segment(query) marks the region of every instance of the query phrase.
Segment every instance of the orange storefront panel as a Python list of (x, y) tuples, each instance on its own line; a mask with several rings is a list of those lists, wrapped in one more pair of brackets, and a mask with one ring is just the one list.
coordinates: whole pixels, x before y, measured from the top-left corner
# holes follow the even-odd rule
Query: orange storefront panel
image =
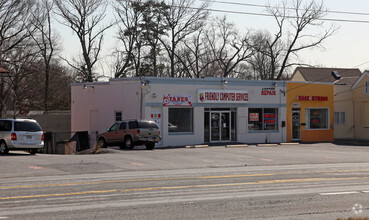
[(294, 141), (309, 142), (326, 142), (333, 141), (334, 135), (333, 124), (334, 108), (334, 89), (333, 84), (325, 83), (301, 82), (288, 82), (287, 85), (287, 141), (290, 142)]

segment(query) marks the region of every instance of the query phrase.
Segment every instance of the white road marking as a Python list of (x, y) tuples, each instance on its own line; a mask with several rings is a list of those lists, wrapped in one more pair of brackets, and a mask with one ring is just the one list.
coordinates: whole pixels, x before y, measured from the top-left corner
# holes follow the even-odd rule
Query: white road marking
[(334, 195), (342, 195), (353, 194), (357, 194), (361, 192), (356, 191), (352, 191), (350, 192), (339, 192), (325, 193), (321, 193), (319, 194), (323, 196)]

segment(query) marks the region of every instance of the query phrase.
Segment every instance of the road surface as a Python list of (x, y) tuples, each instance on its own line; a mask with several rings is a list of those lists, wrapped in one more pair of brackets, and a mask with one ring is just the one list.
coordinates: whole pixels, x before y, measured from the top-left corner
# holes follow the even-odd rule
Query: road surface
[[(74, 156), (14, 154), (0, 157), (2, 166), (6, 160), (8, 169), (11, 164), (18, 166), (14, 172), (6, 171), (0, 181), (0, 219), (331, 219), (369, 216), (369, 161), (369, 148), (329, 145), (318, 145), (282, 146), (274, 148), (227, 149), (223, 147), (200, 149), (181, 149), (123, 151), (98, 155), (78, 155)], [(291, 160), (283, 162), (288, 151)], [(301, 158), (305, 154), (303, 161), (295, 162), (296, 158)], [(176, 165), (172, 167), (164, 167), (175, 161)], [(198, 163), (188, 164), (194, 157)], [(93, 160), (98, 164), (95, 170)], [(29, 168), (21, 171), (22, 166)]]

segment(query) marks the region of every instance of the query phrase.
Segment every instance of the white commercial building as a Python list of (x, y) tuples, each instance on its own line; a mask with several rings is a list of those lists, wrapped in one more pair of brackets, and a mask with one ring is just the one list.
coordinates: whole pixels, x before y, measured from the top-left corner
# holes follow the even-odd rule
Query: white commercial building
[(253, 81), (236, 79), (206, 78), (198, 79), (141, 77), (143, 78), (127, 78), (111, 79), (107, 82), (85, 83), (72, 84), (71, 131), (88, 131), (90, 135), (90, 142), (92, 147), (96, 142), (96, 134), (104, 132), (116, 121), (131, 119), (150, 119), (156, 121), (161, 131), (162, 141), (158, 146), (178, 146), (220, 143), (277, 143), (286, 141), (286, 83), (282, 81)]

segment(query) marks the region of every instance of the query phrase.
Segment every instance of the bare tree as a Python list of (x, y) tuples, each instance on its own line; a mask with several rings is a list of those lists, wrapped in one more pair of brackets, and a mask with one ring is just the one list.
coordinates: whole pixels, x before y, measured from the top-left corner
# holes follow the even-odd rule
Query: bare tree
[[(292, 66), (300, 64), (293, 62), (294, 58), (298, 58), (298, 53), (303, 50), (318, 47), (323, 47), (323, 42), (336, 32), (337, 28), (333, 26), (324, 29), (324, 22), (322, 19), (326, 14), (323, 3), (324, 2), (318, 3), (313, 0), (292, 0), (289, 5), (285, 0), (282, 6), (269, 6), (268, 9), (269, 13), (273, 15), (278, 26), (278, 31), (272, 35), (267, 33), (264, 37), (260, 38), (261, 41), (255, 46), (255, 52), (259, 53), (258, 56), (267, 56), (266, 68), (272, 73), (267, 77), (270, 79), (281, 79), (286, 69)], [(289, 13), (293, 7), (293, 14)], [(319, 28), (323, 28), (323, 30), (319, 32)], [(317, 32), (314, 35), (313, 31)], [(263, 75), (262, 71), (260, 74)]]
[(117, 0), (117, 4), (115, 7), (116, 16), (117, 14), (116, 22), (118, 26), (118, 37), (119, 42), (123, 44), (123, 49), (116, 48), (114, 55), (116, 57), (114, 74), (115, 78), (123, 77), (127, 77), (132, 69), (132, 66), (134, 66), (135, 74), (137, 77), (139, 69), (140, 63), (139, 59), (141, 51), (140, 42), (140, 36), (141, 32), (139, 29), (138, 25), (141, 20), (143, 15), (141, 10), (137, 10), (137, 7), (143, 2), (139, 1), (135, 2), (123, 1)]
[(208, 48), (210, 48), (208, 44), (207, 45), (206, 35), (204, 34), (206, 27), (202, 27), (204, 28), (199, 29), (197, 33), (193, 35), (191, 39), (183, 42), (183, 46), (182, 47), (177, 54), (177, 58), (180, 62), (183, 70), (185, 73), (186, 77), (193, 78), (199, 78), (205, 76), (213, 76), (214, 72), (207, 71), (211, 65), (215, 63), (216, 61), (213, 56), (211, 52)]
[[(132, 1), (117, 0), (117, 5), (115, 9), (117, 16), (116, 21), (119, 29), (118, 38), (123, 47), (116, 49), (115, 54), (117, 58), (115, 65), (116, 72), (115, 77), (119, 77), (129, 75), (139, 76), (144, 75), (158, 76), (161, 69), (157, 67), (160, 66), (159, 60), (162, 49), (162, 46), (159, 40), (160, 36), (166, 34), (166, 26), (163, 18), (167, 12), (168, 7), (164, 2), (160, 2), (156, 0)], [(134, 68), (136, 74), (128, 74)]]
[(55, 51), (56, 37), (52, 30), (51, 18), (51, 14), (53, 7), (53, 2), (49, 0), (40, 0), (37, 8), (32, 12), (33, 16), (32, 22), (36, 32), (30, 35), (36, 44), (44, 63), (45, 84), (44, 93), (43, 98), (44, 96), (44, 102), (43, 107), (44, 111), (48, 111), (49, 91), (49, 80), (51, 72), (51, 64)]
[(30, 13), (34, 8), (34, 2), (30, 0), (18, 1), (20, 0), (0, 0), (0, 66), (8, 69), (10, 73), (8, 77), (2, 79), (2, 86), (0, 89), (0, 117), (2, 117), (3, 113), (12, 106), (13, 106), (16, 95), (13, 88), (16, 88), (14, 78), (14, 74), (18, 72), (20, 65), (16, 63), (22, 62), (30, 57), (33, 57), (34, 51), (28, 50), (30, 42), (28, 40), (30, 36), (30, 22), (31, 18)]
[(248, 68), (252, 75), (252, 79), (257, 80), (265, 80), (272, 79), (275, 77), (274, 76), (271, 65), (277, 62), (271, 60), (271, 57), (264, 51), (268, 51), (268, 45), (266, 42), (270, 41), (271, 37), (269, 33), (270, 32), (266, 32), (258, 31), (251, 36), (251, 43), (253, 46), (254, 53), (253, 54), (247, 61), (249, 65), (249, 68)]
[(25, 106), (29, 105), (29, 100), (35, 95), (32, 91), (40, 87), (28, 83), (29, 79), (32, 79), (37, 72), (35, 67), (38, 67), (37, 63), (38, 55), (30, 38), (27, 45), (26, 42), (23, 42), (23, 48), (18, 46), (12, 50), (12, 53), (8, 55), (9, 61), (7, 64), (7, 69), (11, 72), (10, 76), (6, 78), (5, 82), (7, 95), (6, 95), (4, 100), (5, 106), (4, 112), (9, 111), (8, 116), (15, 117), (21, 113)]
[(71, 28), (76, 34), (80, 42), (82, 53), (82, 58), (78, 61), (74, 60), (74, 64), (73, 64), (66, 60), (71, 67), (81, 74), (82, 80), (91, 82), (97, 79), (97, 75), (94, 71), (94, 65), (98, 62), (100, 53), (102, 49), (103, 32), (112, 26), (112, 24), (106, 25), (95, 31), (104, 19), (106, 14), (107, 2), (104, 0), (54, 0), (54, 2), (57, 7), (56, 15), (57, 13), (62, 19), (61, 23)]
[(216, 60), (219, 67), (222, 71), (221, 77), (227, 77), (232, 74), (238, 65), (250, 58), (253, 52), (248, 33), (242, 37), (238, 32), (235, 24), (227, 21), (226, 17), (224, 17), (219, 19), (215, 19), (215, 23), (212, 29), (208, 32), (207, 36), (208, 42), (210, 46), (215, 60)]
[(149, 51), (146, 57), (149, 69), (153, 76), (159, 76), (158, 60), (162, 50), (162, 46), (160, 40), (159, 40), (162, 36), (166, 36), (167, 26), (164, 21), (164, 17), (168, 15), (169, 6), (162, 2), (158, 2), (155, 0), (150, 0), (146, 2), (145, 6), (143, 13), (143, 22), (142, 24), (143, 36), (145, 43), (149, 48)]
[(30, 12), (34, 5), (33, 1), (29, 0), (22, 1), (16, 0), (0, 0), (0, 65), (5, 65), (5, 63), (9, 61), (8, 54), (14, 49), (21, 44), (27, 39), (29, 38), (29, 29), (27, 29), (30, 25), (30, 18), (31, 20)]
[[(0, 118), (4, 114), (9, 117), (14, 117), (31, 109), (41, 110), (45, 108), (44, 92), (46, 91), (44, 71), (46, 69), (44, 59), (51, 56), (53, 50), (46, 39), (51, 39), (51, 32), (47, 32), (51, 30), (50, 21), (50, 8), (36, 4), (40, 2), (28, 0), (21, 1), (17, 0), (0, 0), (0, 66), (9, 70), (9, 74), (1, 80), (3, 85), (0, 89)], [(57, 89), (68, 91), (71, 89), (63, 87), (63, 82), (58, 78), (56, 84), (51, 76), (52, 85), (58, 84)], [(58, 101), (63, 102), (65, 99), (58, 96)], [(59, 93), (53, 90), (53, 95)], [(54, 107), (59, 105), (52, 102)], [(60, 75), (67, 74), (69, 72), (64, 72)], [(71, 81), (67, 82), (68, 87)], [(52, 72), (53, 67), (49, 67)], [(66, 75), (65, 79), (70, 76)]]
[[(49, 91), (48, 110), (70, 110), (70, 105), (71, 93), (70, 84), (73, 82), (69, 67), (61, 64), (62, 60), (54, 59), (50, 64), (50, 72), (52, 72), (49, 77)], [(44, 74), (45, 64), (43, 59), (39, 59), (31, 65), (33, 74), (28, 77), (22, 86), (25, 91), (31, 95), (28, 97), (29, 103), (29, 108), (33, 110), (42, 110), (44, 107), (44, 96), (45, 78)]]
[(194, 8), (196, 1), (194, 0), (168, 0), (167, 5), (170, 7), (168, 12), (165, 17), (165, 22), (169, 30), (169, 39), (164, 38), (160, 38), (160, 40), (164, 46), (164, 47), (167, 52), (170, 62), (170, 76), (175, 77), (176, 54), (178, 45), (183, 42), (186, 37), (194, 33), (202, 27), (209, 14), (209, 12), (205, 10), (209, 5), (209, 1), (204, 1), (198, 6)]

